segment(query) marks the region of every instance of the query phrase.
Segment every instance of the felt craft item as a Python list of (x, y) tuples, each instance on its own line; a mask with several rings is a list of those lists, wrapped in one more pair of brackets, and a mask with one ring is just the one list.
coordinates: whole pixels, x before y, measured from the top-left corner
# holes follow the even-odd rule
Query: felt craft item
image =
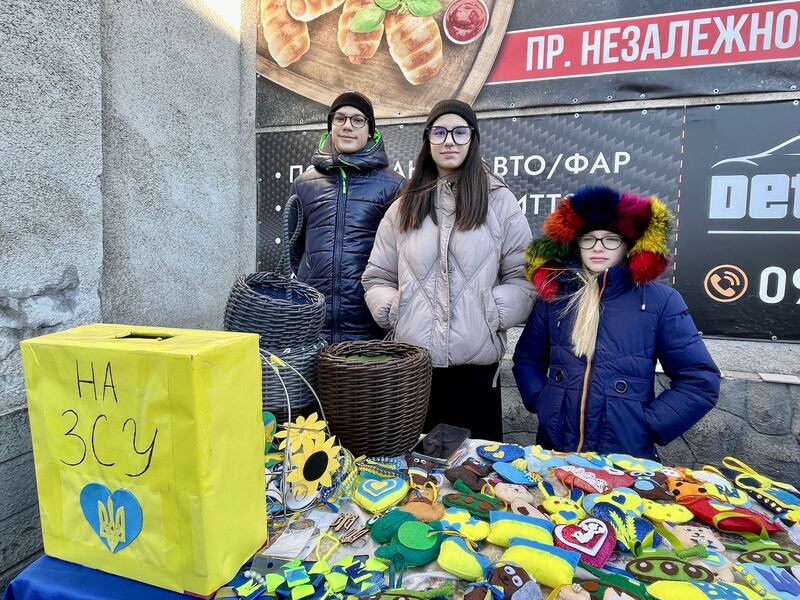
[(693, 513), (685, 506), (673, 503), (667, 504), (658, 503), (648, 499), (643, 499), (643, 515), (650, 520), (654, 522), (667, 522), (679, 524), (685, 523), (691, 521), (694, 517)]
[(444, 536), (438, 523), (430, 524), (417, 521), (410, 521), (402, 524), (388, 544), (383, 545), (376, 549), (375, 557), (392, 562), (397, 561), (396, 557), (401, 557), (402, 568), (412, 568), (426, 565), (436, 559), (440, 551)]
[(448, 600), (453, 597), (454, 589), (453, 583), (449, 581), (440, 586), (423, 591), (401, 588), (397, 588), (385, 590), (379, 593), (367, 596), (360, 595), (358, 596), (353, 595), (347, 596), (345, 600)]
[(405, 497), (409, 489), (409, 484), (405, 479), (397, 477), (386, 479), (364, 479), (358, 483), (353, 493), (353, 500), (364, 509), (373, 514), (380, 513), (397, 504)]
[(432, 462), (422, 457), (407, 453), (406, 456), (407, 471), (411, 488), (422, 487), (429, 483), (435, 485), (437, 480), (431, 473), (436, 467)]
[(580, 558), (579, 553), (530, 540), (511, 538), (509, 546), (503, 554), (501, 560), (518, 564), (539, 583), (554, 588), (571, 583)]
[(393, 508), (382, 515), (377, 515), (369, 519), (366, 523), (366, 527), (369, 531), (371, 537), (376, 543), (381, 544), (388, 543), (396, 534), (402, 524), (409, 522), (416, 521), (415, 517), (411, 514), (397, 508)]
[(490, 529), (489, 523), (475, 517), (468, 511), (462, 508), (448, 507), (444, 512), (441, 522), (444, 529), (450, 531), (455, 531), (467, 539), (473, 542), (483, 541), (489, 535)]
[(521, 567), (512, 563), (498, 562), (490, 566), (482, 581), (471, 584), (465, 591), (464, 600), (542, 600), (541, 589), (535, 580)]
[(647, 585), (647, 592), (657, 600), (763, 600), (761, 596), (742, 585), (722, 582), (714, 583), (679, 581), (658, 581)]
[(496, 484), (494, 487), (494, 495), (498, 498), (510, 504), (518, 500), (529, 503), (532, 503), (536, 500), (526, 486), (502, 482)]
[(753, 563), (784, 568), (791, 568), (800, 566), (800, 550), (783, 548), (777, 545), (763, 543), (765, 544), (755, 544), (748, 550), (739, 555), (737, 560), (742, 563)]
[(543, 519), (549, 519), (543, 512), (536, 508), (532, 504), (520, 499), (513, 499), (510, 504), (510, 509), (512, 513)]
[(441, 519), (445, 512), (445, 507), (441, 502), (428, 500), (423, 498), (407, 502), (399, 509), (412, 515), (419, 521), (429, 523)]
[(583, 493), (577, 489), (570, 490), (570, 498), (564, 498), (557, 496), (551, 483), (547, 481), (543, 481), (538, 484), (539, 489), (543, 496), (543, 502), (541, 508), (550, 515), (550, 520), (556, 524), (566, 524), (577, 523), (587, 515), (581, 504)]
[(773, 513), (780, 514), (800, 509), (800, 491), (794, 486), (790, 484), (773, 480), (759, 473), (741, 461), (733, 457), (727, 456), (722, 459), (723, 466), (734, 473), (738, 473), (734, 480), (735, 485), (753, 497), (761, 504)]
[(555, 468), (554, 474), (563, 484), (569, 487), (575, 487), (587, 493), (604, 493), (618, 487), (629, 487), (633, 482), (633, 477), (621, 471), (613, 469), (593, 469), (571, 465)]
[(452, 467), (444, 471), (444, 477), (454, 484), (460, 480), (471, 490), (476, 492), (480, 492), (486, 482), (476, 474), (474, 470), (461, 465), (462, 466)]
[(548, 475), (550, 469), (568, 464), (562, 456), (557, 454), (538, 445), (532, 445), (524, 449), (527, 466), (527, 471), (535, 472), (542, 476)]
[(360, 457), (355, 463), (358, 473), (362, 479), (383, 479), (400, 478), (407, 479), (407, 475), (400, 459), (388, 457)]
[(726, 496), (723, 490), (722, 490), (712, 483), (699, 483), (684, 479), (668, 478), (668, 487), (677, 502), (683, 502), (691, 500), (698, 497), (706, 497), (721, 501), (726, 501)]
[(572, 453), (568, 454), (564, 457), (567, 463), (570, 465), (578, 466), (590, 469), (598, 469), (613, 468), (613, 462), (605, 456), (592, 452), (586, 452), (584, 453)]
[(548, 520), (541, 519), (519, 515), (502, 511), (491, 511), (490, 516), (490, 530), (486, 539), (489, 542), (502, 547), (507, 547), (512, 537), (514, 538), (532, 540), (545, 544), (553, 545), (553, 524)]
[(617, 453), (607, 455), (607, 458), (612, 462), (614, 466), (627, 472), (645, 472), (643, 471), (655, 472), (659, 471), (663, 466), (660, 462), (648, 459), (634, 457), (630, 455)]
[(723, 532), (756, 535), (764, 539), (770, 534), (781, 531), (780, 527), (767, 519), (764, 515), (745, 508), (736, 506), (708, 498), (695, 498), (683, 503), (701, 521), (710, 525)]
[(630, 489), (634, 490), (643, 498), (656, 501), (664, 501), (675, 502), (675, 496), (669, 489), (667, 476), (660, 472), (650, 471), (630, 471), (628, 472), (634, 479)]
[(616, 542), (616, 533), (604, 522), (595, 518), (586, 518), (576, 524), (562, 525), (556, 526), (553, 531), (553, 538), (556, 546), (578, 552), (583, 562), (599, 568), (604, 566), (613, 552)]
[(458, 492), (445, 495), (442, 499), (442, 503), (448, 507), (454, 507), (463, 508), (469, 511), (473, 515), (488, 521), (490, 510), (497, 510), (501, 508), (501, 503), (497, 498), (480, 493), (473, 492), (461, 481), (457, 481), (454, 486)]
[(504, 480), (509, 483), (526, 486), (535, 485), (541, 478), (537, 476), (536, 479), (529, 474), (520, 470), (509, 463), (501, 462), (494, 463), (494, 471)]
[(560, 600), (571, 600), (575, 599), (586, 600), (654, 600), (648, 592), (645, 584), (626, 575), (599, 569), (585, 563), (580, 563), (581, 567), (595, 577), (595, 579), (583, 580), (584, 579), (575, 580), (571, 586), (564, 586), (553, 592), (548, 600), (552, 600), (553, 596)]
[(657, 547), (661, 542), (661, 537), (650, 522), (643, 518), (624, 512), (617, 506), (612, 504), (599, 502), (594, 505), (592, 514), (612, 526), (617, 538), (617, 547), (621, 550), (630, 552), (636, 555), (643, 549)]
[(519, 446), (512, 444), (493, 443), (480, 446), (475, 450), (478, 456), (492, 462), (511, 462), (517, 459), (525, 456), (524, 450)]
[(677, 525), (665, 523), (662, 526), (673, 536), (678, 540), (682, 547), (691, 547), (697, 544), (701, 544), (710, 550), (717, 552), (725, 552), (725, 547), (718, 537), (714, 534), (712, 530), (705, 526), (683, 525)]
[(650, 582), (662, 580), (675, 581), (700, 581), (710, 583), (715, 581), (714, 573), (704, 567), (674, 556), (664, 556), (644, 554), (627, 563), (626, 570), (639, 580)]
[(776, 596), (781, 599), (794, 600), (800, 600), (800, 581), (793, 575), (791, 571), (784, 568), (764, 564), (752, 563), (742, 563), (742, 573), (753, 578), (759, 586), (763, 587), (767, 592)]
[(470, 581), (479, 580), (491, 563), (488, 558), (472, 550), (464, 539), (456, 537), (449, 537), (442, 542), (437, 562), (443, 570), (462, 579)]
[(590, 513), (595, 503), (599, 502), (603, 502), (615, 505), (625, 512), (637, 516), (642, 516), (643, 512), (643, 500), (636, 492), (630, 489), (620, 488), (604, 494), (589, 494), (584, 497), (582, 504), (584, 509)]
[(715, 485), (718, 489), (724, 493), (726, 501), (737, 506), (752, 507), (752, 503), (745, 492), (737, 488), (726, 478), (722, 474), (717, 468), (710, 465), (704, 465), (703, 469), (699, 470), (687, 470), (687, 474), (690, 480), (694, 481), (701, 484), (708, 483)]
[(474, 473), (479, 477), (486, 477), (493, 471), (493, 463), (478, 458), (468, 457), (460, 466)]

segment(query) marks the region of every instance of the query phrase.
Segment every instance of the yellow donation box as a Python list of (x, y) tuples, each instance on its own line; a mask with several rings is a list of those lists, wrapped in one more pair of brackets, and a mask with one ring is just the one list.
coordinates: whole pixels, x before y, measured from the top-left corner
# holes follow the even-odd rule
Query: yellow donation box
[(264, 431), (261, 416), (261, 367), (256, 334), (95, 324), (39, 337), (21, 342), (45, 552), (49, 555), (175, 591), (208, 595), (232, 578), (241, 566), (265, 541)]

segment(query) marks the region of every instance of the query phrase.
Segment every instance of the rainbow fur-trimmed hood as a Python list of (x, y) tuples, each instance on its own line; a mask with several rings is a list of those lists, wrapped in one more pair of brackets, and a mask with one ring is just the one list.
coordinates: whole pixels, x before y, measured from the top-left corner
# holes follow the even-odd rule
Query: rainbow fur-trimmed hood
[(555, 299), (558, 289), (558, 275), (566, 268), (568, 261), (574, 261), (579, 255), (577, 238), (584, 233), (595, 230), (607, 230), (619, 233), (629, 244), (627, 265), (634, 283), (643, 284), (654, 280), (664, 271), (668, 263), (667, 241), (672, 221), (672, 215), (666, 205), (655, 197), (644, 198), (630, 193), (621, 194), (616, 190), (603, 186), (582, 186), (574, 196), (561, 199), (553, 212), (546, 219), (543, 227), (544, 235), (534, 240), (526, 250), (526, 274), (536, 288), (541, 298), (547, 301)]

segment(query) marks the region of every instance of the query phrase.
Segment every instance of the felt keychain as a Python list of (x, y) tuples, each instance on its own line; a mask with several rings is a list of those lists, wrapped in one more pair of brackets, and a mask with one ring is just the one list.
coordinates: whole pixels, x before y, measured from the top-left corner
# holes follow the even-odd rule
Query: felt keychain
[(748, 508), (752, 508), (752, 503), (745, 492), (737, 488), (715, 467), (711, 465), (704, 465), (701, 470), (688, 470), (687, 473), (690, 479), (701, 484), (708, 483), (713, 484), (724, 496), (724, 500), (734, 505)]
[(516, 538), (511, 538), (509, 547), (503, 554), (501, 560), (518, 564), (533, 577), (536, 581), (549, 587), (554, 588), (571, 583), (580, 558), (578, 553), (535, 541)]
[(739, 534), (748, 539), (760, 538), (765, 539), (769, 534), (781, 531), (780, 527), (767, 519), (764, 515), (745, 508), (707, 498), (697, 497), (683, 503), (700, 520), (723, 532)]
[(443, 570), (462, 579), (473, 581), (480, 579), (491, 563), (489, 559), (473, 550), (466, 540), (459, 537), (449, 537), (442, 542), (437, 562)]
[(369, 512), (375, 514), (380, 513), (397, 504), (405, 497), (409, 489), (409, 482), (399, 476), (387, 479), (363, 479), (357, 485), (352, 497), (357, 504)]
[(510, 504), (518, 500), (529, 503), (533, 503), (535, 499), (526, 486), (502, 482), (494, 485), (494, 495), (499, 499), (509, 504)]
[(409, 482), (412, 488), (424, 487), (428, 483), (436, 485), (436, 480), (432, 473), (436, 466), (430, 461), (422, 457), (416, 456), (411, 453), (406, 454), (407, 473), (409, 478)]
[(541, 508), (550, 515), (550, 520), (556, 524), (567, 524), (576, 523), (585, 517), (586, 513), (581, 504), (583, 493), (577, 489), (570, 490), (570, 498), (564, 498), (557, 496), (552, 484), (547, 481), (541, 481), (538, 486), (544, 498)]
[(784, 568), (765, 564), (751, 563), (740, 563), (742, 573), (748, 583), (756, 590), (761, 589), (782, 599), (791, 600), (800, 600), (800, 582), (791, 571)]
[(456, 467), (452, 467), (444, 471), (444, 477), (453, 484), (460, 480), (472, 491), (478, 492), (482, 489), (486, 482), (473, 469), (467, 468), (464, 464)]
[(661, 537), (650, 522), (643, 518), (625, 512), (616, 505), (604, 502), (598, 502), (593, 506), (592, 515), (613, 526), (617, 539), (617, 547), (621, 550), (627, 551), (637, 555), (645, 548), (657, 547), (661, 542)]
[(476, 454), (482, 458), (492, 462), (511, 462), (517, 459), (525, 456), (524, 450), (519, 446), (512, 444), (491, 443), (480, 446), (476, 449)]
[(739, 473), (734, 480), (735, 485), (753, 497), (761, 504), (773, 513), (780, 514), (795, 510), (800, 509), (800, 491), (792, 485), (773, 480), (757, 472), (741, 461), (733, 457), (727, 456), (722, 459), (722, 465), (732, 472)]
[(441, 523), (445, 531), (454, 531), (462, 536), (472, 542), (476, 542), (484, 540), (489, 535), (490, 527), (488, 523), (475, 517), (468, 511), (462, 508), (450, 507), (445, 510)]
[(532, 540), (546, 544), (553, 545), (553, 525), (549, 520), (523, 516), (501, 511), (491, 511), (490, 516), (490, 528), (486, 538), (488, 542), (503, 547), (507, 547), (512, 537), (522, 539)]
[[(693, 546), (700, 543), (708, 549), (720, 553), (724, 552), (726, 548), (720, 540), (709, 528), (704, 526), (684, 525), (677, 525), (665, 523), (660, 526), (677, 540), (677, 544), (684, 548)], [(672, 538), (668, 535), (667, 538), (672, 543)]]
[(482, 581), (471, 584), (465, 591), (464, 600), (542, 600), (541, 590), (536, 581), (521, 567), (512, 563), (506, 563), (501, 561), (490, 565), (485, 573)]
[(771, 541), (759, 541), (743, 545), (731, 543), (726, 544), (726, 549), (743, 551), (737, 558), (736, 568), (752, 588), (759, 593), (763, 590), (773, 594), (779, 592), (790, 598), (800, 595), (800, 552), (796, 549), (786, 549)]
[(764, 600), (761, 596), (740, 584), (720, 582), (715, 583), (688, 581), (658, 581), (647, 585), (647, 592), (657, 600)]
[(677, 502), (682, 502), (689, 501), (698, 497), (706, 497), (723, 502), (727, 502), (727, 496), (724, 490), (709, 482), (697, 482), (689, 480), (668, 478), (668, 487)]
[(438, 490), (435, 485), (429, 482), (422, 487), (414, 488), (410, 490), (400, 509), (413, 515), (419, 520), (423, 522), (431, 522), (440, 519), (444, 513), (445, 508), (442, 503), (437, 501)]
[(553, 538), (556, 546), (578, 552), (582, 562), (598, 567), (603, 567), (611, 556), (616, 543), (616, 533), (606, 523), (598, 519), (590, 517), (582, 520), (578, 524), (557, 525), (553, 531)]
[(473, 515), (488, 521), (489, 511), (501, 508), (501, 503), (497, 498), (481, 493), (477, 493), (469, 489), (463, 482), (459, 480), (454, 484), (454, 488), (459, 492), (445, 495), (442, 499), (442, 502), (445, 506), (463, 508), (467, 510)]
[(604, 493), (618, 487), (629, 487), (633, 482), (633, 478), (622, 471), (611, 469), (594, 469), (571, 465), (555, 468), (554, 475), (567, 487), (575, 487), (587, 493)]

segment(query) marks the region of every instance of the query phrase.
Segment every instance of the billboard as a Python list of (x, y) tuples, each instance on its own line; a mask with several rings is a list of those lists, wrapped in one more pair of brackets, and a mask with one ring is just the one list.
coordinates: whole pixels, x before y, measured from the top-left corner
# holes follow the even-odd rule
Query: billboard
[(260, 0), (258, 20), (258, 127), (324, 122), (324, 110), (340, 92), (355, 88), (372, 98), (378, 118), (421, 116), (439, 99), (455, 97), (475, 105), (476, 111), (732, 93), (790, 91), (800, 83), (800, 0), (776, 0), (745, 3), (734, 0), (670, 0), (636, 3), (619, 0), (565, 0), (561, 2), (542, 0), (328, 0), (311, 3), (304, 0)]

